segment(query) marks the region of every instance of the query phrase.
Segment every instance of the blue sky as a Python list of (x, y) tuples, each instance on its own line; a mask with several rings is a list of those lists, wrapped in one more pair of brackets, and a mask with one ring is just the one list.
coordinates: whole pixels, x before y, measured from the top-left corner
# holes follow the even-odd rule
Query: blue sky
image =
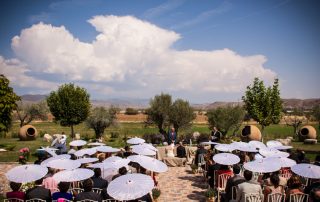
[(255, 1), (251, 0), (233, 1), (188, 1), (184, 0), (160, 1), (108, 1), (98, 0), (42, 1), (30, 0), (22, 1), (9, 0), (0, 2), (0, 73), (5, 74), (11, 81), (13, 87), (18, 94), (46, 94), (69, 81), (86, 88), (94, 99), (123, 98), (149, 98), (162, 92), (171, 93), (175, 98), (179, 97), (197, 103), (219, 101), (239, 101), (247, 85), (251, 84), (254, 77), (261, 77), (269, 86), (275, 77), (279, 77), (282, 98), (319, 98), (320, 52), (320, 24), (319, 1), (301, 1), (297, 0), (273, 1)]

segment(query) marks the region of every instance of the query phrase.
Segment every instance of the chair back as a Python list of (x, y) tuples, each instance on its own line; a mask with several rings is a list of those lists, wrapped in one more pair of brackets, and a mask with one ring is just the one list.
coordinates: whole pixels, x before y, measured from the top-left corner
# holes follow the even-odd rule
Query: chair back
[(222, 190), (225, 190), (227, 182), (227, 180), (233, 175), (229, 174), (220, 174), (218, 177), (218, 185), (217, 187)]
[(101, 194), (102, 190), (103, 189), (97, 188), (92, 188), (92, 190), (94, 193)]
[(57, 199), (59, 200), (52, 200), (52, 202), (72, 202), (72, 201), (62, 198)]
[(263, 201), (260, 195), (261, 194), (245, 194), (245, 202), (261, 202)]
[(282, 170), (280, 176), (288, 180), (292, 175), (292, 174), (291, 170), (289, 170), (285, 169), (287, 170)]
[(285, 195), (280, 193), (270, 193), (272, 194), (268, 194), (267, 197), (267, 202), (284, 202), (285, 200)]
[(237, 186), (232, 186), (231, 189), (231, 199), (232, 201), (236, 201), (237, 190)]
[(106, 200), (102, 200), (102, 202), (120, 202), (118, 200), (112, 199), (104, 199)]
[(46, 200), (35, 198), (33, 199), (26, 200), (26, 202), (46, 202)]
[(16, 198), (7, 198), (9, 199), (4, 199), (4, 202), (24, 202), (24, 200)]
[(74, 194), (74, 193), (78, 194), (84, 191), (84, 189), (80, 188), (72, 188), (68, 190), (69, 193)]
[(77, 202), (97, 202), (97, 201), (89, 199), (86, 199), (82, 200)]
[(308, 202), (309, 195), (307, 194), (301, 193), (297, 193), (295, 194), (290, 194), (289, 202)]

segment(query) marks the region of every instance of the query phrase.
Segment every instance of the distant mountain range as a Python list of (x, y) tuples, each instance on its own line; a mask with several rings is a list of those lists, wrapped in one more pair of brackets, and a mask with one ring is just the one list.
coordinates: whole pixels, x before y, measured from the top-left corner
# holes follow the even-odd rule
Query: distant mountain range
[[(123, 109), (130, 107), (131, 108), (144, 109), (149, 107), (149, 99), (131, 99), (127, 98), (129, 99), (118, 99), (96, 100), (92, 100), (91, 102), (93, 106), (101, 106), (108, 107), (112, 105), (120, 108)], [(287, 109), (297, 108), (301, 108), (306, 109), (306, 110), (311, 109), (316, 105), (320, 105), (320, 98), (316, 98), (312, 99), (282, 99), (284, 108)], [(200, 110), (206, 110), (230, 105), (234, 106), (239, 105), (243, 105), (243, 102), (212, 102), (214, 103), (192, 104), (192, 105), (195, 109)], [(41, 95), (37, 94), (37, 95), (26, 94), (26, 95), (21, 95), (22, 101), (29, 102), (38, 102), (45, 99), (48, 95)]]

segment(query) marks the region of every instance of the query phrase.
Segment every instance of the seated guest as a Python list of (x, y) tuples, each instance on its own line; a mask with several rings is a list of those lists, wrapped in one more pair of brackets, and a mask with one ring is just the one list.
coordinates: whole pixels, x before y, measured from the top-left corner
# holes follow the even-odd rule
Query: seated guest
[(241, 169), (239, 165), (235, 165), (234, 164), (233, 169), (234, 176), (228, 179), (226, 184), (225, 193), (225, 197), (224, 197), (226, 202), (227, 202), (232, 199), (232, 187), (236, 186), (246, 181), (244, 178), (245, 177), (240, 176), (240, 173)]
[(83, 186), (84, 191), (80, 193), (75, 197), (75, 201), (79, 201), (83, 200), (88, 199), (95, 201), (101, 202), (102, 200), (102, 196), (92, 191), (93, 185), (93, 181), (90, 179), (85, 179), (82, 184)]
[(43, 185), (46, 189), (50, 189), (51, 193), (55, 193), (53, 192), (57, 191), (58, 187), (58, 183), (54, 180), (53, 176), (55, 173), (55, 169), (51, 168), (49, 168), (48, 173), (43, 180), (42, 186)]
[(215, 182), (217, 186), (217, 187), (221, 187), (221, 183), (223, 182), (219, 181), (219, 176), (223, 174), (233, 175), (233, 173), (229, 168), (227, 165), (220, 165), (220, 169), (218, 171), (217, 169), (216, 176), (217, 174), (216, 178), (216, 182)]
[(315, 188), (311, 190), (310, 194), (310, 198), (312, 202), (319, 202), (320, 200), (320, 187), (316, 188)]
[(245, 202), (245, 194), (259, 194), (261, 198), (262, 200), (263, 198), (262, 190), (260, 185), (256, 184), (256, 182), (252, 181), (252, 177), (253, 175), (251, 171), (247, 170), (245, 170), (244, 173), (244, 177), (246, 181), (238, 185), (238, 187), (236, 201), (240, 202)]
[(169, 145), (165, 148), (167, 157), (175, 157), (174, 154), (174, 144), (172, 143), (173, 144)]
[(210, 186), (211, 187), (215, 187), (215, 171), (219, 170), (220, 169), (220, 165), (216, 163), (212, 160), (212, 156), (214, 155), (211, 155), (210, 159), (208, 161), (207, 172), (208, 182)]
[(131, 155), (133, 154), (130, 147), (128, 145), (126, 146), (125, 147), (125, 152), (123, 153), (123, 157), (126, 158)]
[(268, 200), (268, 195), (271, 194), (278, 193), (283, 194), (284, 192), (284, 187), (280, 185), (280, 179), (278, 174), (276, 173), (272, 173), (269, 179), (270, 179), (270, 181), (271, 185), (266, 186), (264, 190), (264, 198), (265, 196), (264, 201), (267, 202)]
[(310, 194), (311, 190), (312, 190), (316, 188), (320, 188), (320, 179), (312, 179), (312, 180), (311, 184), (306, 187), (305, 186), (304, 193), (306, 194)]
[(180, 158), (186, 158), (186, 151), (185, 147), (184, 147), (182, 142), (179, 142), (179, 144), (177, 148), (177, 157)]
[(295, 175), (292, 175), (289, 179), (287, 183), (286, 197), (289, 202), (289, 200), (290, 194), (303, 193), (301, 188), (302, 184), (299, 176)]
[(200, 144), (199, 146), (198, 144), (198, 147), (196, 151), (195, 158), (195, 165), (198, 165), (200, 163), (202, 162), (199, 162), (202, 154), (203, 158), (204, 158), (205, 154), (206, 156), (207, 151), (204, 147), (204, 146)]
[(21, 186), (21, 183), (10, 182), (10, 187), (12, 190), (12, 192), (8, 192), (6, 193), (6, 197), (9, 199), (14, 198), (18, 199), (25, 200), (25, 193), (21, 191), (19, 191)]
[(51, 192), (50, 190), (45, 188), (42, 186), (43, 180), (43, 178), (40, 179), (35, 181), (35, 187), (31, 188), (26, 191), (26, 200), (38, 198), (36, 199), (42, 199), (48, 201), (46, 202), (51, 202)]
[(68, 190), (70, 186), (70, 182), (61, 182), (58, 184), (59, 192), (57, 192), (53, 193), (52, 198), (52, 200), (57, 200), (63, 198), (61, 199), (73, 200), (73, 197), (71, 193), (68, 193)]
[[(281, 172), (277, 171), (272, 174), (274, 174), (279, 176), (279, 185), (283, 187), (286, 187), (287, 185), (287, 179), (281, 176), (280, 177), (280, 173)], [(273, 185), (272, 184), (271, 179), (270, 177), (265, 180), (267, 186)]]
[(121, 175), (126, 175), (127, 174), (127, 170), (126, 167), (121, 167), (120, 169), (119, 167), (118, 174), (113, 176), (112, 179), (113, 180), (117, 178), (118, 177), (123, 176)]
[(93, 182), (93, 187), (96, 188), (105, 189), (108, 185), (108, 181), (102, 178), (101, 175), (101, 169), (99, 168), (95, 168), (94, 171), (94, 176), (91, 178)]

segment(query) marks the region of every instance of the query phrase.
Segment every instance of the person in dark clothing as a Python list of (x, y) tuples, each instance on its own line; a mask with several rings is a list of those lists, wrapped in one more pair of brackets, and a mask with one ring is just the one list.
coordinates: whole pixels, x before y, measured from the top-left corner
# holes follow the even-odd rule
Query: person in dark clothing
[(199, 162), (200, 160), (198, 159), (201, 159), (201, 155), (202, 155), (204, 159), (204, 157), (207, 153), (207, 151), (204, 147), (204, 146), (200, 144), (199, 146), (198, 144), (198, 149), (196, 150), (195, 161), (195, 165), (199, 165), (197, 164), (201, 162)]
[(63, 198), (69, 200), (73, 200), (73, 197), (71, 193), (68, 193), (69, 188), (70, 186), (70, 182), (60, 182), (58, 185), (58, 187), (60, 191), (58, 192), (53, 193), (52, 198), (52, 200), (58, 200), (59, 198)]
[(179, 142), (179, 144), (177, 148), (177, 157), (180, 158), (186, 158), (186, 151), (185, 147), (184, 147), (182, 142)]
[(101, 175), (101, 169), (99, 168), (95, 168), (94, 171), (94, 176), (91, 178), (93, 182), (93, 187), (96, 188), (104, 189), (107, 188), (108, 185), (108, 181), (102, 178)]
[(12, 190), (12, 192), (7, 192), (6, 195), (7, 199), (9, 199), (13, 198), (18, 199), (25, 200), (25, 193), (21, 191), (19, 191), (22, 184), (20, 183), (10, 182), (10, 187)]
[(212, 160), (212, 158), (211, 156), (208, 162), (207, 172), (208, 182), (211, 188), (215, 187), (215, 171), (219, 170), (220, 169), (220, 165), (216, 163)]
[[(222, 135), (220, 131), (215, 127), (213, 127), (213, 129), (211, 133), (211, 141), (214, 142), (219, 142)], [(214, 145), (212, 144), (211, 143), (211, 147), (212, 151), (214, 149)]]
[(102, 200), (102, 196), (92, 191), (93, 185), (93, 181), (91, 179), (87, 179), (82, 182), (83, 186), (84, 192), (79, 193), (75, 198), (75, 201), (79, 201), (83, 200), (88, 199), (95, 201), (101, 202)]
[(241, 169), (239, 165), (235, 165), (234, 164), (233, 169), (234, 176), (228, 179), (227, 182), (225, 190), (226, 191), (224, 197), (223, 197), (225, 200), (227, 202), (233, 198), (235, 199), (236, 198), (235, 194), (233, 197), (232, 194), (232, 187), (237, 186), (237, 185), (242, 183), (246, 181), (244, 178), (245, 177), (240, 176), (240, 171)]
[(129, 145), (125, 146), (125, 152), (123, 153), (123, 157), (127, 158), (129, 156), (133, 154), (129, 146), (127, 146)]
[(174, 144), (176, 144), (177, 138), (177, 132), (176, 134), (175, 129), (173, 126), (169, 132), (168, 130), (168, 143), (169, 145), (173, 143)]
[(120, 169), (119, 167), (118, 174), (113, 176), (112, 179), (113, 180), (117, 178), (118, 177), (123, 176), (121, 175), (126, 175), (128, 171), (127, 171), (126, 167), (121, 167)]
[(27, 190), (26, 193), (26, 200), (32, 199), (36, 198), (46, 200), (47, 202), (51, 202), (51, 192), (50, 190), (45, 188), (42, 186), (43, 178), (40, 179), (35, 181), (35, 187), (32, 188)]

